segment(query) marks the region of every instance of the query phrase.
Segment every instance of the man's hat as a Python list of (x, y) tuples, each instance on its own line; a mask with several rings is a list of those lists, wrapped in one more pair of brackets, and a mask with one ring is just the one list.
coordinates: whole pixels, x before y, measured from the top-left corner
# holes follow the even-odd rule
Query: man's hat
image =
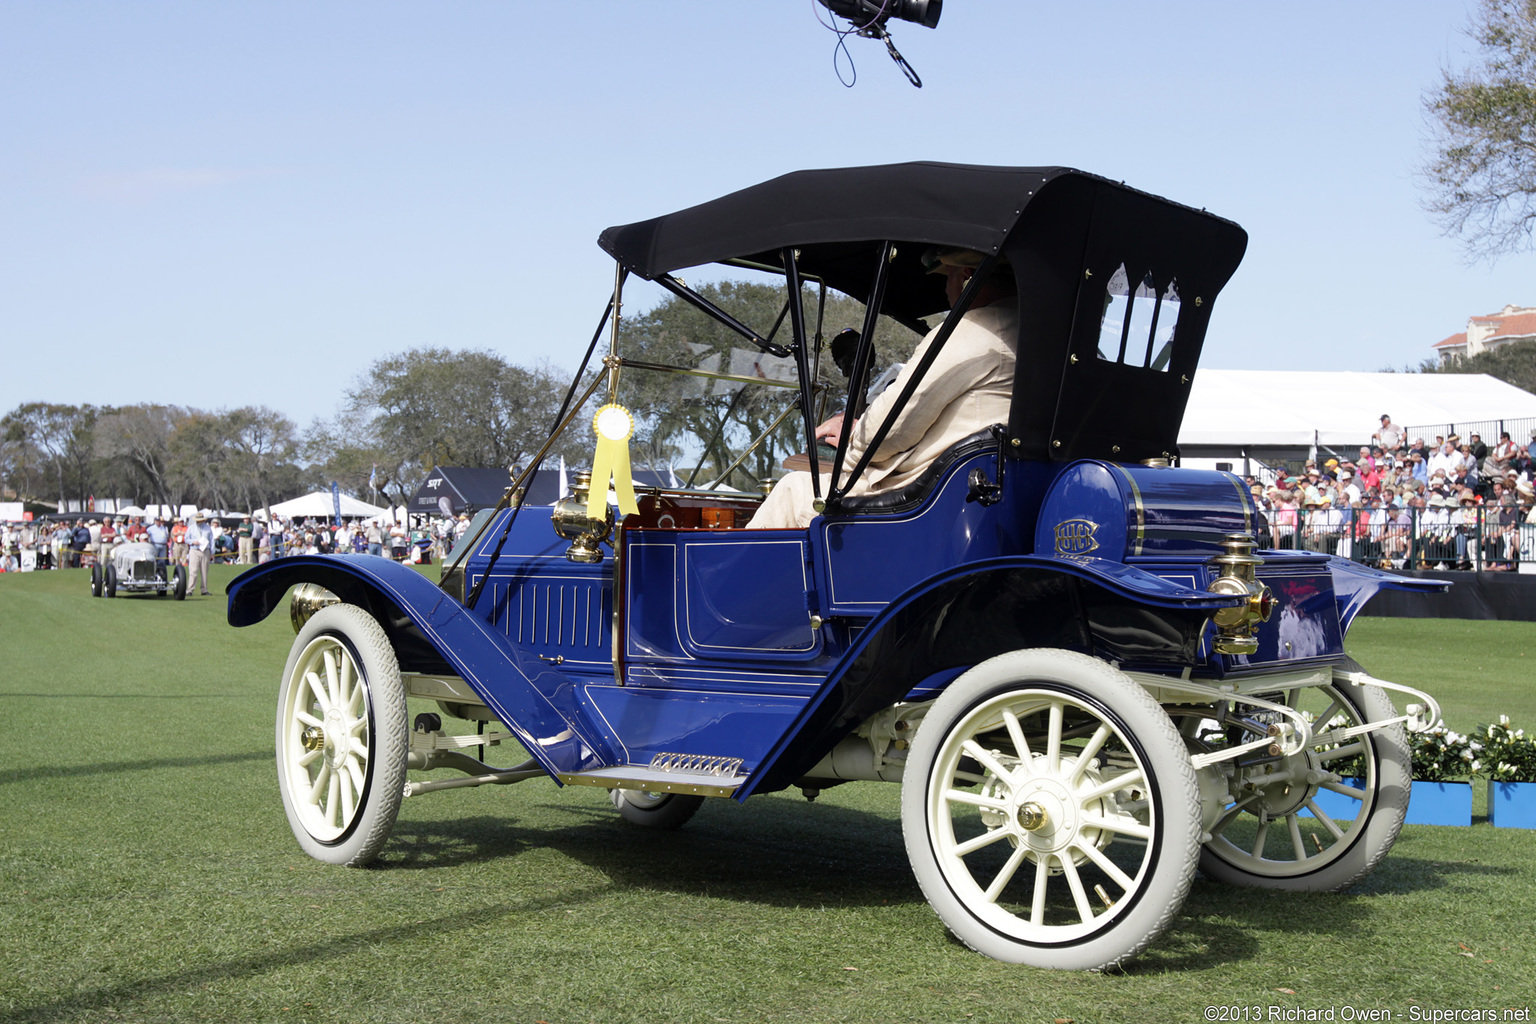
[[(949, 267), (974, 269), (980, 266), (987, 255), (970, 249), (957, 247), (931, 246), (922, 253), (921, 262), (927, 274), (944, 273)], [(998, 266), (1006, 266), (1008, 262), (1005, 256), (998, 261)]]

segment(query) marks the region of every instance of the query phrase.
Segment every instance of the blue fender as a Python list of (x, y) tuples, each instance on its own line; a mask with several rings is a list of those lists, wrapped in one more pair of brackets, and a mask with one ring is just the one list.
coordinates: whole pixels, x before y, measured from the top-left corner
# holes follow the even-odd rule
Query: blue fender
[(917, 684), (937, 673), (973, 665), (998, 654), (1029, 647), (1067, 648), (1138, 663), (1193, 664), (1197, 661), (1200, 638), (1213, 612), (1245, 600), (1186, 587), (1121, 562), (1084, 556), (1023, 555), (985, 559), (936, 575), (897, 598), (868, 624), (795, 720), (737, 793), (737, 799), (791, 785), (863, 719), (907, 695)]
[(569, 681), (498, 636), (488, 624), (412, 568), (382, 557), (363, 555), (289, 557), (262, 564), (238, 576), (228, 587), (227, 621), (235, 627), (257, 623), (271, 613), (291, 586), (308, 581), (327, 588), (345, 602), (367, 608), (385, 629), (407, 669), (424, 660), (441, 659), (444, 669), (463, 678), (488, 704), (528, 751), (551, 774), (588, 770), (612, 762), (611, 750), (575, 715), (563, 714), (548, 694), (567, 692)]
[(1336, 598), (1341, 628), (1346, 634), (1353, 619), (1380, 590), (1387, 589), (1420, 592), (1445, 592), (1451, 584), (1447, 581), (1399, 576), (1335, 555), (1329, 557), (1328, 564)]

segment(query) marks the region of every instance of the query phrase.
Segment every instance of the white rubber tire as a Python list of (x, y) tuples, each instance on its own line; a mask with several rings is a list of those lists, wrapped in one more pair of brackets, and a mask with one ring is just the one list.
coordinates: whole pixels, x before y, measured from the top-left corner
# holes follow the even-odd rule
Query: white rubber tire
[(626, 822), (644, 827), (668, 830), (678, 829), (688, 822), (702, 805), (704, 797), (695, 795), (616, 789), (610, 790), (610, 798)]
[(289, 824), (302, 849), (315, 859), (337, 865), (362, 866), (375, 858), (389, 837), (403, 799), (409, 742), (405, 691), (395, 653), (377, 620), (356, 605), (338, 604), (321, 609), (299, 630), (284, 669), (276, 716), (276, 754), (280, 793)]
[[(1360, 736), (1341, 749), (1360, 744), (1365, 788), (1329, 787), (1349, 798), (1356, 811), (1353, 821), (1328, 816), (1315, 805), (1316, 785), (1296, 795), (1301, 806), (1274, 819), (1284, 822), (1284, 833), (1268, 828), (1250, 812), (1230, 811), (1212, 828), (1212, 837), (1201, 850), (1200, 869), (1208, 878), (1230, 884), (1290, 891), (1337, 891), (1350, 887), (1368, 874), (1390, 852), (1404, 822), (1410, 794), (1411, 760), (1404, 727), (1399, 723)], [(1325, 721), (1342, 713), (1348, 726), (1397, 717), (1391, 701), (1381, 688), (1339, 681), (1328, 687), (1305, 688), (1287, 695), (1290, 702), (1306, 696), (1323, 705), (1314, 733), (1313, 756), (1324, 770), (1340, 760), (1339, 749), (1329, 739)], [(1340, 710), (1327, 713), (1336, 702)]]
[(914, 873), (928, 901), (954, 935), (971, 948), (999, 960), (1055, 969), (1099, 970), (1119, 964), (1146, 948), (1174, 920), (1186, 897), (1195, 871), (1200, 823), (1198, 788), (1185, 746), (1165, 712), (1136, 684), (1102, 661), (1074, 652), (1047, 649), (1007, 653), (979, 664), (951, 683), (922, 721), (905, 771), (902, 796), (902, 831)]

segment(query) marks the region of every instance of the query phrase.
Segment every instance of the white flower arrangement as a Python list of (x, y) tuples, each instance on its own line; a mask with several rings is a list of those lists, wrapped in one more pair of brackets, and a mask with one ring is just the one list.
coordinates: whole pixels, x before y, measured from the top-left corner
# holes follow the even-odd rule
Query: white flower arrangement
[(1509, 717), (1501, 715), (1499, 721), (1486, 727), (1482, 731), (1488, 766), (1485, 774), (1494, 782), (1536, 782), (1536, 738), (1528, 737), (1523, 729), (1512, 729)]
[(1441, 725), (1422, 733), (1410, 734), (1410, 749), (1412, 758), (1413, 778), (1420, 781), (1439, 782), (1454, 781), (1482, 773), (1484, 764), (1480, 756), (1485, 752), (1485, 746), (1481, 741)]

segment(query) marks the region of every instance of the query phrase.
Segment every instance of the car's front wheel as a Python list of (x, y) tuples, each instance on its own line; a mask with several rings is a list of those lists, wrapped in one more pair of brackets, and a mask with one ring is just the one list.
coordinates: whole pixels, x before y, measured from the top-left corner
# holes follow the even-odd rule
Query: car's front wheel
[(1033, 650), (1000, 655), (972, 668), (950, 685), (929, 711), (913, 744), (902, 786), (902, 823), (907, 852), (922, 890), (941, 919), (963, 943), (996, 959), (1048, 968), (1094, 970), (1117, 964), (1141, 951), (1166, 928), (1181, 907), (1194, 877), (1200, 831), (1198, 786), (1184, 745), (1168, 716), (1140, 687), (1109, 665), (1088, 656), (1061, 650)]
[(100, 598), (103, 592), (103, 582), (101, 568), (98, 564), (91, 567), (90, 587), (92, 596)]
[(105, 569), (103, 585), (105, 596), (109, 598), (115, 598), (118, 586), (118, 578), (115, 566), (109, 564)]
[[(1328, 686), (1297, 688), (1283, 694), (1284, 703), (1308, 715), (1314, 723), (1311, 746), (1295, 754), (1251, 768), (1240, 767), (1232, 790), (1242, 794), (1210, 829), (1211, 838), (1201, 851), (1200, 870), (1212, 879), (1236, 885), (1295, 891), (1338, 891), (1357, 883), (1387, 855), (1401, 830), (1409, 801), (1412, 767), (1406, 732), (1400, 723), (1359, 732), (1365, 725), (1386, 721), (1398, 716), (1390, 699), (1381, 688), (1337, 680)], [(1350, 781), (1332, 781), (1338, 775)]]
[(625, 821), (641, 826), (660, 829), (673, 830), (681, 827), (695, 814), (703, 802), (704, 797), (695, 795), (662, 793), (636, 790), (612, 789), (610, 798)]
[(382, 628), (372, 616), (356, 605), (336, 604), (317, 611), (297, 634), (284, 670), (276, 718), (277, 767), (283, 804), (291, 827), (301, 847), (314, 858), (332, 864), (360, 866), (374, 859), (388, 838), (402, 802), (406, 776), (408, 745), (406, 696), (395, 653)]

